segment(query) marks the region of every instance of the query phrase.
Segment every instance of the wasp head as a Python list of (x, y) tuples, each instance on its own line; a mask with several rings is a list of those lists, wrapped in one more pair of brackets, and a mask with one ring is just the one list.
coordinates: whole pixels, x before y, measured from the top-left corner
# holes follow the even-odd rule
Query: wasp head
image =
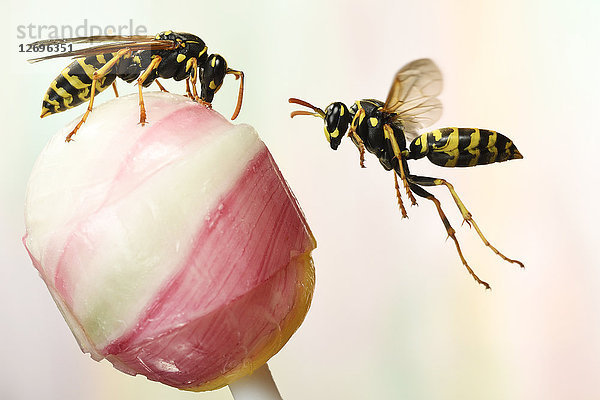
[(201, 96), (201, 100), (207, 103), (211, 103), (214, 97), (214, 95), (222, 86), (225, 76), (228, 74), (234, 75), (236, 80), (241, 78), (240, 83), (236, 108), (232, 117), (231, 118), (233, 121), (237, 117), (241, 109), (244, 87), (244, 75), (242, 71), (234, 70), (228, 67), (225, 59), (220, 54), (211, 54), (203, 64), (197, 65), (200, 72)]
[(222, 86), (227, 69), (227, 64), (225, 59), (221, 56), (217, 54), (211, 54), (203, 65), (199, 65), (200, 73), (200, 82), (201, 86), (202, 100), (206, 102), (212, 102), (214, 95), (220, 88)]
[(298, 104), (309, 108), (313, 110), (312, 112), (303, 110), (291, 112), (291, 117), (299, 115), (310, 115), (322, 118), (325, 124), (324, 129), (325, 136), (333, 150), (337, 149), (342, 139), (345, 134), (352, 119), (352, 116), (348, 108), (342, 102), (335, 102), (330, 104), (324, 111), (320, 108), (316, 107), (305, 101), (290, 97), (289, 102), (294, 104)]

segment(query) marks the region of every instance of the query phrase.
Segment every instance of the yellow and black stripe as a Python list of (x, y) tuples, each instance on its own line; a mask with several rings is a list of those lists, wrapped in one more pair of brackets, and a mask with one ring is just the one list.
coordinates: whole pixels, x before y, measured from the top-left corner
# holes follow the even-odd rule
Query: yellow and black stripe
[(427, 156), (432, 163), (445, 167), (467, 167), (523, 158), (513, 142), (505, 136), (495, 131), (475, 128), (462, 128), (452, 127), (438, 129), (419, 136), (410, 144), (410, 159), (417, 159)]
[[(89, 100), (91, 87), (94, 73), (114, 57), (114, 53), (107, 53), (75, 59), (70, 65), (63, 69), (56, 79), (52, 82), (43, 99), (41, 117), (64, 111), (77, 106)], [(96, 87), (96, 93), (100, 92), (104, 90), (112, 84), (116, 77), (115, 73), (109, 73), (97, 82)]]

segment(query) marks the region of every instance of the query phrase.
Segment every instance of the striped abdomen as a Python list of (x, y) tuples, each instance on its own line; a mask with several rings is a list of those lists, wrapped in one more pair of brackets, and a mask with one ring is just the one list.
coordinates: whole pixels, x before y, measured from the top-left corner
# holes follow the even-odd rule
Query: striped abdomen
[[(107, 54), (91, 56), (76, 59), (68, 66), (62, 70), (60, 74), (51, 84), (45, 95), (43, 100), (41, 117), (51, 114), (61, 112), (77, 106), (88, 100), (89, 100), (93, 74), (111, 59), (113, 58), (113, 54)], [(102, 91), (112, 84), (116, 77), (115, 73), (111, 73), (100, 79), (96, 85), (96, 92), (98, 93)]]
[(416, 159), (427, 156), (431, 162), (437, 165), (447, 167), (466, 167), (523, 158), (511, 140), (498, 132), (484, 129), (470, 128), (458, 128), (454, 127), (438, 129), (417, 137), (410, 145), (410, 153), (409, 158)]

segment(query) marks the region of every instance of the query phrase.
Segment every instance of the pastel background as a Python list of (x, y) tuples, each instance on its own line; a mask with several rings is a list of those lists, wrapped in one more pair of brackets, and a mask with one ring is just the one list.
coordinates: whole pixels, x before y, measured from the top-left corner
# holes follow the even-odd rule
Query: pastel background
[[(40, 120), (41, 97), (67, 60), (30, 65), (17, 46), (33, 40), (17, 39), (17, 25), (81, 25), (83, 21), (100, 26), (132, 23), (145, 26), (150, 34), (169, 29), (195, 33), (248, 77), (244, 105), (238, 120), (256, 126), (300, 202), (318, 242), (315, 257), (317, 284), (312, 308), (299, 331), (269, 365), (285, 399), (598, 399), (600, 395), (600, 258), (598, 254), (598, 116), (600, 85), (600, 4), (597, 0), (551, 1), (494, 0), (490, 1), (413, 1), (191, 2), (35, 2), (11, 0), (0, 20), (3, 37), (0, 164), (0, 399), (92, 399), (231, 399), (228, 389), (205, 393), (187, 393), (118, 372), (106, 362), (97, 363), (82, 354), (22, 247), (24, 195), (28, 176), (35, 159), (52, 133), (83, 112), (83, 108)], [(467, 275), (431, 204), (424, 201), (408, 210), (410, 219), (402, 220), (397, 209), (392, 177), (370, 156), (365, 170), (359, 168), (357, 150), (347, 141), (334, 153), (323, 138), (321, 120), (305, 118), (289, 119), (288, 96), (300, 97), (323, 107), (336, 99), (349, 103), (361, 97), (385, 98), (395, 72), (405, 63), (424, 56), (434, 59), (444, 74), (443, 115), (436, 127), (457, 125), (496, 129), (514, 140), (525, 159), (502, 164), (457, 170), (438, 168), (423, 160), (413, 163), (412, 171), (450, 180), (490, 241), (506, 254), (527, 264), (524, 272), (498, 258), (482, 245), (475, 232), (461, 225), (460, 215), (446, 190), (434, 190), (456, 230), (466, 256), (480, 277), (493, 285), (487, 292)], [(213, 107), (228, 116), (235, 106), (236, 82), (229, 76)], [(168, 89), (182, 93), (184, 85), (166, 81)], [(133, 85), (119, 84), (122, 93), (135, 91)], [(97, 98), (99, 102), (113, 97), (109, 90)]]

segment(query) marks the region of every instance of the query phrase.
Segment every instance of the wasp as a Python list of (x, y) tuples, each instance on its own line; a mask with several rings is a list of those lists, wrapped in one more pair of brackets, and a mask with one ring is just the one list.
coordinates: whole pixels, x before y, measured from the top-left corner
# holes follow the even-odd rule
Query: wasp
[(435, 206), (448, 235), (453, 241), (461, 261), (475, 281), (489, 289), (489, 284), (479, 278), (466, 261), (455, 234), (437, 198), (423, 187), (446, 186), (468, 226), (473, 226), (484, 244), (505, 261), (524, 267), (522, 262), (507, 257), (500, 252), (487, 240), (451, 184), (444, 179), (414, 175), (409, 170), (408, 161), (427, 157), (433, 164), (444, 167), (468, 167), (523, 158), (512, 141), (500, 133), (487, 129), (451, 127), (438, 129), (419, 135), (418, 130), (430, 126), (438, 120), (442, 112), (442, 105), (437, 97), (442, 91), (442, 74), (431, 59), (420, 59), (408, 63), (397, 72), (385, 102), (373, 99), (358, 100), (350, 108), (341, 102), (333, 102), (323, 110), (303, 100), (291, 97), (288, 102), (306, 107), (311, 110), (292, 111), (291, 118), (300, 115), (312, 115), (323, 119), (325, 136), (332, 149), (336, 151), (346, 133), (358, 149), (360, 156), (360, 166), (364, 168), (365, 149), (376, 156), (385, 170), (393, 170), (397, 202), (403, 218), (408, 216), (402, 200), (398, 178), (402, 181), (406, 194), (412, 205), (417, 205), (414, 195), (431, 201)]
[[(244, 72), (228, 68), (225, 58), (218, 54), (208, 54), (208, 49), (204, 41), (195, 35), (188, 33), (165, 31), (153, 36), (125, 36), (113, 35), (44, 40), (30, 44), (38, 47), (69, 43), (113, 42), (28, 60), (32, 63), (60, 57), (73, 57), (74, 61), (62, 71), (50, 85), (43, 99), (41, 118), (75, 107), (87, 101), (88, 107), (78, 124), (65, 138), (68, 143), (86, 120), (92, 109), (95, 96), (112, 85), (116, 96), (118, 97), (115, 81), (117, 77), (129, 83), (136, 81), (139, 89), (140, 121), (142, 127), (146, 122), (146, 114), (141, 87), (147, 87), (156, 82), (161, 91), (166, 91), (157, 78), (172, 79), (180, 81), (185, 79), (187, 96), (209, 107), (215, 94), (220, 88), (226, 75), (231, 74), (240, 81), (237, 104), (231, 119), (236, 119), (241, 109), (244, 85)], [(196, 85), (200, 80), (201, 91), (199, 96)]]

